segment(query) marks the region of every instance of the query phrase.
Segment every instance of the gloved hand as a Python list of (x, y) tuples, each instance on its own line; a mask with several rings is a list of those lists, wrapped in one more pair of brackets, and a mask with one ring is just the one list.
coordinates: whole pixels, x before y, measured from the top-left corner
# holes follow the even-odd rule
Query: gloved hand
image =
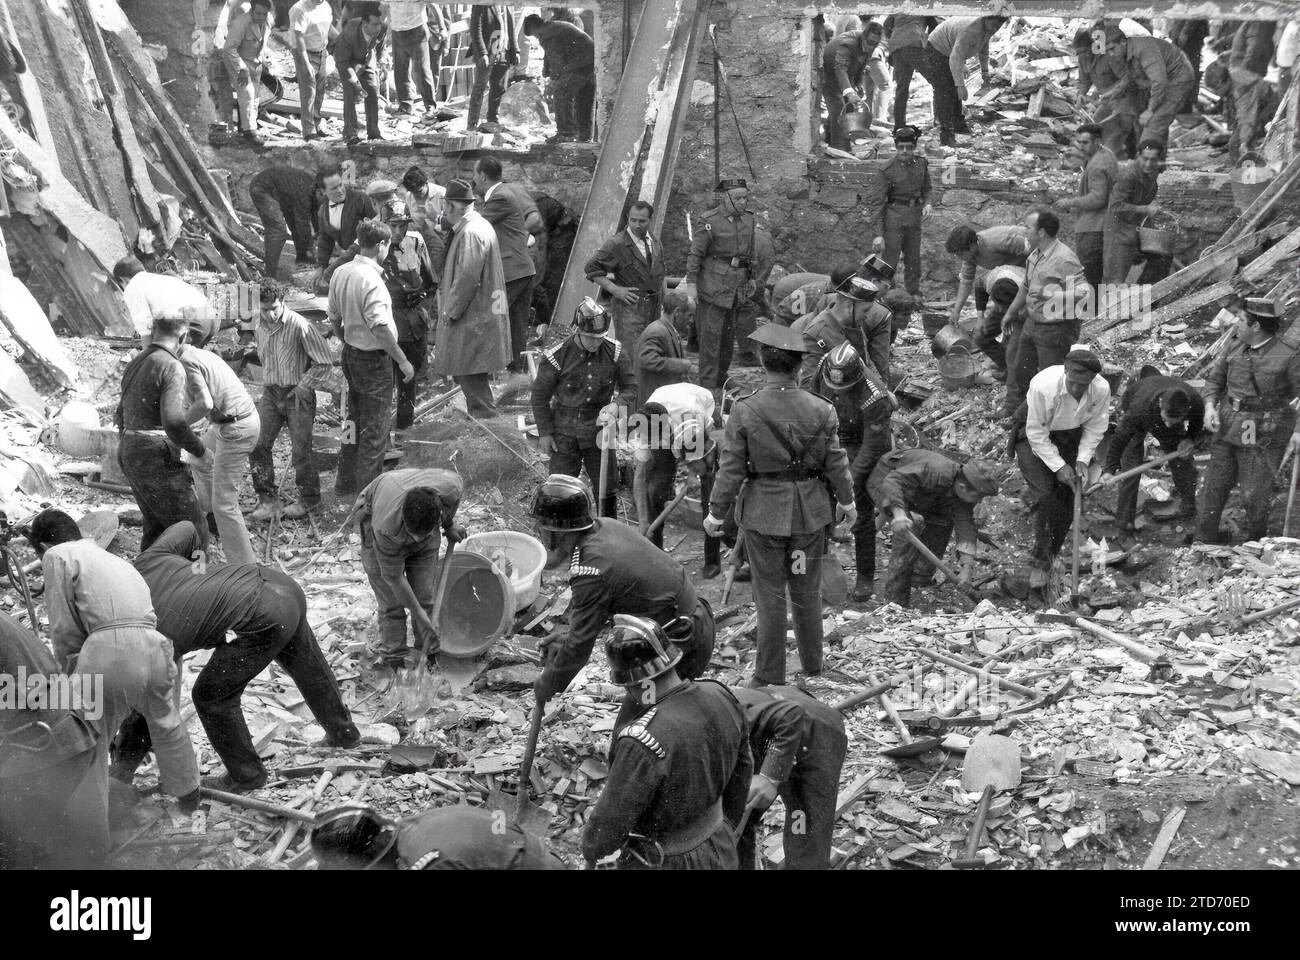
[(467, 533), (466, 529), (463, 525), (454, 523), (444, 527), (444, 533), (448, 542), (452, 544), (458, 544), (466, 538)]
[(751, 779), (747, 798), (746, 807), (757, 812), (765, 810), (773, 803), (778, 794), (778, 786), (776, 782), (760, 773), (754, 775)]
[(722, 536), (724, 523), (722, 519), (710, 515), (704, 519), (703, 524), (704, 531), (707, 536), (716, 538)]

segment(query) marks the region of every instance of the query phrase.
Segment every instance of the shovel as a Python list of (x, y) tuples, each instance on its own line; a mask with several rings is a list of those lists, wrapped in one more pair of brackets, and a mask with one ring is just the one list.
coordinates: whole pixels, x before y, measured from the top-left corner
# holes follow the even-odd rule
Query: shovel
[[(433, 635), (429, 634), (425, 638), (417, 663), (412, 669), (399, 671), (395, 678), (391, 694), (390, 709), (396, 708), (399, 704), (404, 704), (406, 714), (410, 719), (420, 715), (431, 706), (425, 690), (425, 678), (429, 671), (428, 661)], [(438, 624), (450, 570), (450, 562), (456, 545), (449, 540), (440, 571), (430, 618), (434, 625)]]
[(1290, 485), (1285, 513), (1283, 533), (1284, 537), (1290, 537), (1290, 525), (1296, 494), (1297, 481), (1300, 480), (1300, 455), (1295, 455), (1293, 461)]
[(656, 530), (665, 523), (667, 519), (671, 514), (681, 503), (685, 498), (688, 491), (687, 485), (683, 484), (681, 489), (670, 503), (669, 502), (659, 515), (650, 525), (647, 529), (645, 536), (648, 538), (652, 537)]
[(543, 833), (549, 822), (549, 816), (546, 811), (532, 803), (529, 798), (529, 784), (545, 708), (545, 702), (535, 701), (531, 715), (529, 735), (524, 756), (521, 763), (514, 818), (520, 826), (539, 834)]
[(883, 756), (893, 759), (899, 759), (916, 757), (938, 747), (942, 741), (938, 738), (928, 737), (914, 740), (887, 694), (882, 693), (878, 699), (898, 731), (903, 744), (880, 752)]
[(1082, 517), (1083, 479), (1077, 477), (1073, 485), (1074, 493), (1072, 531), (1071, 591), (1071, 603), (1076, 605), (1079, 597), (1079, 579), (1082, 536), (1081, 525)]
[(737, 534), (736, 542), (728, 558), (728, 567), (721, 596), (720, 606), (725, 606), (729, 598), (738, 571), (744, 560), (745, 551), (744, 546), (744, 533), (741, 529)]

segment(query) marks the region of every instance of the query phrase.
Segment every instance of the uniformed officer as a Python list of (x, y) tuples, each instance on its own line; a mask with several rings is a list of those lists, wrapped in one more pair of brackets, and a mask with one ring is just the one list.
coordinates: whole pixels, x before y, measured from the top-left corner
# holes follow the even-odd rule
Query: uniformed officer
[(1198, 510), (1197, 539), (1209, 542), (1226, 542), (1228, 536), (1218, 527), (1224, 507), (1233, 487), (1240, 483), (1246, 518), (1244, 539), (1259, 539), (1267, 534), (1273, 476), (1286, 454), (1300, 448), (1300, 433), (1291, 403), (1300, 393), (1300, 356), (1295, 348), (1277, 336), (1280, 312), (1270, 298), (1248, 298), (1233, 341), (1214, 363), (1207, 376), (1206, 429), (1216, 430)]
[(880, 225), (873, 241), (873, 252), (880, 253), (890, 266), (897, 268), (901, 251), (904, 259), (907, 291), (914, 296), (920, 296), (921, 264), (920, 253), (921, 221), (931, 214), (929, 173), (926, 158), (915, 155), (916, 146), (920, 133), (916, 126), (904, 125), (895, 129), (896, 155), (881, 171), (875, 182), (873, 194), (868, 203), (868, 225)]
[(499, 816), (499, 812), (460, 804), (440, 807), (396, 821), (380, 815), (368, 804), (354, 801), (318, 814), (309, 839), (320, 869), (405, 870), (558, 870), (566, 867), (544, 841), (525, 831), (520, 825)]
[[(705, 533), (718, 537), (733, 506), (750, 562), (758, 622), (757, 655), (752, 685), (782, 684), (785, 679), (786, 592), (788, 587), (802, 669), (808, 677), (820, 674), (822, 667), (821, 566), (826, 547), (826, 528), (834, 522), (856, 522), (852, 483), (845, 454), (839, 443), (837, 418), (832, 404), (798, 387), (794, 378), (805, 352), (802, 338), (789, 328), (767, 323), (753, 333), (765, 371), (765, 384), (752, 395), (736, 403), (727, 422), (718, 478), (713, 489)], [(840, 506), (833, 513), (831, 490)]]
[(879, 373), (863, 361), (851, 343), (845, 342), (837, 346), (823, 357), (816, 369), (809, 389), (833, 404), (838, 419), (839, 438), (849, 460), (857, 518), (852, 528), (855, 550), (856, 582), (851, 594), (853, 601), (866, 602), (874, 593), (876, 532), (874, 504), (866, 482), (879, 459), (890, 450), (892, 438), (891, 421), (892, 411), (898, 408), (898, 402)]
[[(539, 704), (565, 689), (589, 659), (596, 638), (617, 613), (649, 618), (664, 627), (683, 655), (680, 673), (689, 680), (700, 675), (709, 663), (716, 637), (711, 605), (698, 592), (683, 566), (628, 525), (612, 519), (592, 519), (589, 494), (578, 478), (553, 474), (537, 491), (530, 511), (547, 552), (547, 567), (552, 570), (567, 561), (572, 598), (569, 609), (569, 630), (548, 635), (539, 646), (546, 660), (533, 689)], [(625, 722), (640, 707), (635, 700), (625, 700), (617, 723)]]
[[(615, 449), (602, 438), (605, 425), (626, 417), (626, 409), (635, 401), (636, 387), (628, 355), (611, 333), (611, 317), (604, 307), (585, 297), (575, 312), (573, 332), (563, 341), (545, 350), (532, 386), (531, 401), (542, 452), (550, 456), (550, 472), (576, 476), (585, 465), (590, 483), (596, 488), (601, 477), (601, 456), (615, 458)], [(616, 516), (616, 484), (611, 481), (598, 510), (601, 516)], [(611, 462), (609, 473), (615, 475), (615, 465)]]
[(883, 379), (887, 380), (893, 317), (888, 309), (875, 301), (878, 291), (874, 284), (857, 276), (855, 267), (844, 266), (832, 273), (833, 299), (826, 309), (798, 320), (789, 328), (801, 336), (806, 355), (800, 373), (801, 384), (808, 385), (821, 358), (836, 346), (846, 342), (852, 344), (860, 356), (867, 358)]
[(785, 869), (826, 869), (829, 865), (839, 781), (847, 747), (843, 716), (837, 711), (795, 687), (773, 686), (756, 689), (737, 687), (732, 690), (744, 709), (755, 773), (751, 781), (748, 804), (753, 810), (738, 843), (741, 870), (755, 868), (758, 817), (780, 795), (786, 808), (783, 841)]
[[(397, 329), (398, 344), (415, 371), (408, 381), (395, 373), (398, 397), (394, 427), (398, 430), (407, 429), (413, 424), (417, 386), (428, 356), (428, 315), (433, 306), (438, 280), (432, 264), (427, 244), (420, 232), (408, 230), (412, 220), (405, 201), (391, 197), (382, 201), (380, 217), (394, 233), (388, 255), (382, 264), (384, 280), (392, 301), (392, 316)], [(339, 266), (352, 260), (360, 251), (360, 244), (354, 241), (344, 254), (332, 263), (324, 274), (327, 281)]]
[(894, 451), (881, 458), (868, 481), (872, 495), (882, 511), (892, 514), (891, 528), (894, 536), (886, 588), (888, 601), (905, 607), (909, 605), (913, 578), (929, 581), (935, 573), (903, 533), (911, 531), (937, 556), (941, 558), (955, 529), (957, 537), (957, 553), (963, 559), (962, 581), (969, 582), (970, 562), (974, 559), (978, 534), (972, 510), (983, 497), (997, 495), (998, 483), (990, 465), (976, 461), (960, 464), (941, 453), (922, 449)]
[(748, 209), (748, 188), (745, 179), (722, 179), (718, 184), (719, 204), (707, 211), (695, 231), (687, 261), (685, 292), (688, 308), (695, 310), (695, 324), (699, 339), (699, 383), (719, 396), (731, 364), (735, 324), (741, 307), (755, 292), (758, 272), (755, 217)]
[(583, 854), (590, 865), (620, 850), (619, 869), (734, 870), (738, 865), (734, 832), (746, 805), (753, 771), (743, 709), (730, 689), (718, 682), (682, 680), (676, 668), (683, 656), (654, 621), (619, 614), (606, 649), (612, 682), (625, 686), (629, 700), (643, 706), (627, 725), (616, 726), (608, 776), (583, 834)]

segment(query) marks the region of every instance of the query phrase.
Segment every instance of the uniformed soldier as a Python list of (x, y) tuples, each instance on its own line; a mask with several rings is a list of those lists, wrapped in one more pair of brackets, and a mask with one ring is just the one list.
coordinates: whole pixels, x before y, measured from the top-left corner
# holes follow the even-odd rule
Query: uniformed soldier
[(884, 260), (892, 267), (897, 268), (901, 251), (904, 259), (907, 291), (914, 296), (920, 296), (921, 264), (920, 253), (921, 221), (931, 215), (929, 171), (926, 159), (915, 152), (920, 132), (916, 126), (904, 125), (895, 129), (896, 156), (881, 169), (868, 204), (868, 225), (879, 225), (873, 242), (873, 252), (882, 254)]
[(617, 725), (608, 772), (597, 804), (589, 816), (583, 838), (583, 854), (590, 865), (620, 850), (619, 869), (734, 870), (738, 865), (734, 833), (746, 805), (753, 771), (743, 709), (729, 688), (717, 682), (683, 680), (676, 669), (683, 656), (654, 621), (619, 614), (606, 649), (612, 682), (625, 686), (629, 700), (643, 707), (626, 725)]
[[(705, 533), (718, 537), (733, 506), (750, 562), (758, 622), (757, 655), (752, 685), (782, 684), (785, 679), (786, 592), (788, 587), (797, 644), (804, 675), (815, 676), (822, 670), (821, 566), (826, 547), (826, 529), (833, 521), (854, 523), (857, 517), (847, 457), (840, 445), (834, 406), (797, 386), (795, 376), (804, 354), (802, 338), (788, 328), (766, 323), (753, 334), (765, 371), (765, 385), (735, 405), (727, 422), (718, 478), (714, 486)], [(832, 512), (832, 489), (840, 508)]]
[[(619, 341), (610, 336), (611, 318), (607, 311), (588, 297), (575, 310), (574, 329), (568, 338), (545, 350), (532, 386), (531, 401), (542, 452), (550, 456), (550, 472), (576, 476), (585, 465), (590, 483), (596, 488), (601, 477), (601, 456), (613, 458), (616, 450), (602, 439), (605, 425), (626, 417), (626, 409), (635, 402), (636, 388), (629, 357)], [(601, 516), (616, 516), (616, 485), (612, 480), (616, 467), (610, 463), (611, 481), (598, 510)]]
[(565, 870), (565, 864), (549, 849), (548, 845), (496, 811), (459, 804), (441, 807), (395, 821), (383, 816), (366, 803), (353, 802), (318, 813), (310, 835), (311, 845), (321, 870)]
[(898, 409), (898, 402), (879, 373), (863, 361), (851, 343), (845, 341), (821, 358), (808, 389), (832, 403), (838, 419), (839, 438), (849, 460), (857, 517), (852, 529), (855, 548), (856, 582), (850, 598), (860, 603), (870, 599), (874, 592), (876, 531), (874, 504), (866, 482), (880, 458), (890, 451), (892, 437), (892, 411)]
[(755, 293), (758, 270), (755, 216), (748, 209), (748, 188), (745, 179), (722, 179), (716, 188), (721, 195), (719, 204), (707, 211), (695, 231), (687, 262), (685, 291), (688, 308), (695, 310), (695, 325), (699, 338), (699, 383), (719, 396), (731, 364), (735, 326), (741, 306)]
[[(649, 618), (664, 627), (673, 643), (682, 650), (681, 675), (690, 680), (700, 675), (709, 663), (716, 638), (712, 607), (698, 592), (683, 566), (628, 525), (612, 519), (592, 519), (589, 493), (578, 478), (553, 474), (537, 491), (530, 511), (547, 552), (547, 568), (553, 569), (568, 561), (572, 598), (569, 609), (569, 630), (548, 635), (538, 647), (544, 655), (544, 666), (533, 688), (537, 702), (544, 703), (565, 689), (588, 660), (596, 638), (617, 613)], [(635, 700), (625, 700), (617, 723), (625, 722), (640, 707)]]
[(860, 356), (867, 358), (884, 380), (888, 379), (890, 345), (893, 322), (892, 312), (875, 300), (878, 291), (874, 284), (857, 276), (854, 267), (841, 267), (832, 274), (834, 289), (833, 300), (827, 309), (797, 320), (790, 329), (802, 337), (805, 355), (800, 374), (800, 382), (809, 386), (820, 359), (832, 349), (845, 342), (852, 344)]
[(783, 841), (785, 869), (826, 869), (829, 865), (839, 781), (847, 747), (843, 716), (837, 711), (794, 686), (771, 686), (758, 689), (737, 687), (732, 690), (745, 711), (754, 770), (747, 805), (754, 809), (738, 842), (741, 869), (754, 869), (757, 853), (756, 844), (759, 815), (780, 795), (786, 808)]
[(873, 499), (878, 503), (882, 512), (892, 514), (891, 528), (894, 536), (886, 589), (888, 601), (908, 607), (913, 579), (929, 581), (935, 573), (903, 534), (911, 530), (936, 556), (942, 558), (955, 528), (957, 536), (957, 554), (963, 559), (962, 582), (970, 581), (970, 561), (974, 560), (978, 534), (973, 513), (974, 507), (983, 497), (996, 495), (999, 486), (990, 465), (975, 460), (962, 465), (940, 453), (923, 449), (893, 451), (881, 458), (868, 481)]
[(1233, 487), (1240, 483), (1246, 515), (1244, 539), (1261, 539), (1267, 532), (1274, 474), (1287, 453), (1300, 449), (1300, 433), (1291, 403), (1300, 393), (1300, 356), (1295, 348), (1277, 336), (1280, 318), (1276, 306), (1269, 298), (1248, 298), (1236, 329), (1236, 338), (1213, 364), (1207, 376), (1205, 427), (1216, 431), (1198, 509), (1197, 539), (1212, 543), (1227, 542), (1228, 536), (1218, 527), (1226, 501)]

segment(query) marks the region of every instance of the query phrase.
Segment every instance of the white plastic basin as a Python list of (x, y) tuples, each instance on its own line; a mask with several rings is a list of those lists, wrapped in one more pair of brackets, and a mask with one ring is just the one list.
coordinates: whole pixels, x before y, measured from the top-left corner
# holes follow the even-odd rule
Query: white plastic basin
[(467, 550), (488, 558), (503, 576), (509, 578), (514, 594), (516, 611), (526, 609), (536, 600), (546, 559), (546, 551), (540, 541), (529, 535), (513, 531), (492, 531), (476, 533), (469, 536), (457, 547), (457, 551)]

